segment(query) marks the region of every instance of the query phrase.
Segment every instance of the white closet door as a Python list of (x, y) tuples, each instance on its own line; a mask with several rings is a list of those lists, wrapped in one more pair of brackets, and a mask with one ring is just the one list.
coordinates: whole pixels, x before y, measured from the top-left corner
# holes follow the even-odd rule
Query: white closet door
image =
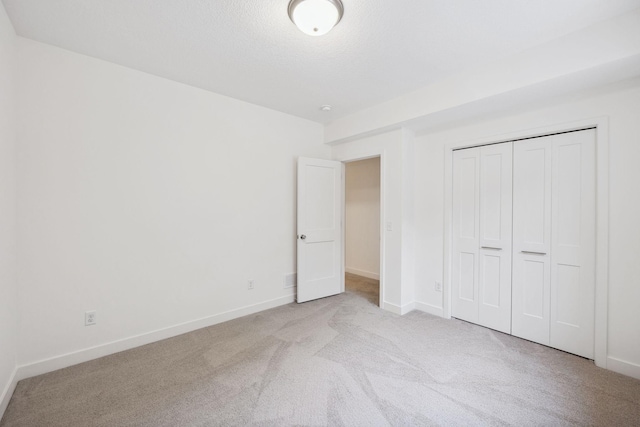
[(552, 142), (550, 138), (537, 138), (529, 140), (514, 142), (513, 181), (513, 254), (512, 319), (512, 334), (536, 342), (549, 345), (551, 266), (550, 256), (551, 246), (551, 214)]
[(453, 217), (454, 243), (453, 269), (452, 316), (507, 333), (511, 332), (511, 271), (512, 149), (511, 142), (476, 148), (460, 150), (454, 153)]
[(469, 322), (478, 323), (478, 264), (479, 242), (479, 177), (480, 169), (479, 148), (459, 150), (453, 153), (453, 243), (453, 267), (451, 301), (452, 316)]
[(512, 198), (512, 142), (480, 147), (480, 194), (479, 277), (478, 324), (511, 334), (511, 294)]
[(595, 241), (595, 129), (553, 136), (552, 219), (550, 333), (550, 346), (592, 359), (594, 358)]

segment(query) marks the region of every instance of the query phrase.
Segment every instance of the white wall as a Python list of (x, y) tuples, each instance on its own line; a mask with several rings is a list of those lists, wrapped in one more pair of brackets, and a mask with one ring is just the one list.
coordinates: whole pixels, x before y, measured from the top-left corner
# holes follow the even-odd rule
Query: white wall
[[(295, 166), (297, 156), (330, 158), (330, 148), (322, 144), (322, 125), (32, 41), (19, 39), (19, 72), (18, 229), (21, 326), (19, 360), (23, 377), (167, 336), (161, 329), (173, 327), (171, 335), (238, 315), (293, 301), (292, 290), (283, 288), (284, 273), (295, 272)], [(84, 311), (97, 310), (97, 326), (84, 327)], [(247, 280), (255, 279), (255, 290), (247, 290)]]
[(347, 272), (379, 280), (380, 260), (380, 157), (369, 159), (347, 163), (345, 167), (345, 215), (346, 219), (345, 236), (346, 257), (345, 262)]
[(14, 112), (15, 106), (14, 76), (16, 35), (1, 2), (0, 5), (0, 419), (4, 411), (14, 386), (13, 378), (16, 365), (18, 311), (18, 293), (15, 268), (15, 231), (16, 209), (15, 178), (15, 145), (16, 141)]
[(560, 102), (552, 100), (534, 108), (465, 123), (433, 133), (418, 135), (415, 140), (416, 188), (416, 230), (417, 234), (416, 253), (416, 301), (442, 308), (442, 293), (434, 291), (433, 283), (443, 279), (443, 227), (444, 145), (451, 142), (461, 142), (500, 135), (602, 116), (609, 116), (610, 172), (610, 197), (609, 210), (610, 218), (608, 359), (608, 367), (640, 378), (640, 312), (637, 307), (640, 296), (640, 264), (637, 259), (640, 249), (640, 228), (637, 223), (640, 216), (640, 197), (635, 187), (640, 180), (640, 169), (637, 165), (640, 154), (640, 121), (637, 116), (640, 109), (640, 80), (633, 80)]

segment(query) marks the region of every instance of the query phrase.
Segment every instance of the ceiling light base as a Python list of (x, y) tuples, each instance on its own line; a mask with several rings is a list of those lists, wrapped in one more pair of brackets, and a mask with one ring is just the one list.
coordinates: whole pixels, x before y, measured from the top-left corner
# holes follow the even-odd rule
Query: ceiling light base
[(300, 30), (306, 34), (313, 36), (319, 36), (328, 33), (341, 20), (344, 13), (344, 7), (341, 0), (291, 0), (288, 7), (288, 13), (291, 20)]

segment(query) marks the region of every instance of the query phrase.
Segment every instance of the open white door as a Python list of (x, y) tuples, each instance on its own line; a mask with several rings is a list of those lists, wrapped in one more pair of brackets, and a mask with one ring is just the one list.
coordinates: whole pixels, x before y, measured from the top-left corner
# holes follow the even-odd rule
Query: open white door
[(297, 240), (297, 302), (300, 303), (341, 293), (344, 289), (342, 229), (343, 203), (343, 166), (341, 162), (300, 157), (298, 161)]

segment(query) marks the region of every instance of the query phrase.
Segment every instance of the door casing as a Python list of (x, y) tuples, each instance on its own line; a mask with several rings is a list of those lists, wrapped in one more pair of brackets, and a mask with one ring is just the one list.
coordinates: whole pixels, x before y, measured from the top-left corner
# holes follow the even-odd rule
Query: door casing
[[(380, 158), (380, 226), (380, 258), (379, 301), (378, 306), (384, 309), (385, 281), (385, 265), (386, 267), (385, 254), (386, 236), (384, 224), (386, 223), (385, 206), (385, 154), (384, 149), (373, 149), (356, 156), (351, 156), (341, 157), (335, 160), (341, 161), (344, 164), (362, 160), (378, 157)], [(345, 252), (345, 226), (346, 220), (344, 208), (345, 204), (343, 199), (343, 206), (342, 249), (343, 255)], [(343, 197), (346, 190), (345, 185), (345, 181), (343, 178)], [(345, 260), (343, 256), (343, 272), (345, 265)]]

